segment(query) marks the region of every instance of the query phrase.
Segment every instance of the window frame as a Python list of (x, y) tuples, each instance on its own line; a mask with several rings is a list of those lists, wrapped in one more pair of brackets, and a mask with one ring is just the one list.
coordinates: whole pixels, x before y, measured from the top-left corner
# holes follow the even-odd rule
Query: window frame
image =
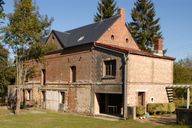
[(60, 94), (60, 104), (65, 104), (65, 94), (67, 94), (63, 91), (61, 91)]
[(77, 70), (76, 66), (71, 66), (70, 69), (70, 82), (74, 83), (77, 82)]
[(44, 69), (41, 69), (41, 80), (42, 78), (41, 83), (44, 87), (46, 84), (46, 69), (42, 68)]
[(110, 59), (112, 60), (104, 60), (103, 63), (103, 77), (106, 78), (115, 78), (116, 76), (116, 60), (114, 59)]
[(46, 102), (46, 91), (42, 91), (41, 94), (42, 92), (42, 101), (45, 102)]

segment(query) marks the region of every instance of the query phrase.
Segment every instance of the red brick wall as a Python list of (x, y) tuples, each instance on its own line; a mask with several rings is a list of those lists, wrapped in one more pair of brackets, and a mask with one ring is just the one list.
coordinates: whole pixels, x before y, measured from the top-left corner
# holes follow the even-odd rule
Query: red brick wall
[[(98, 39), (98, 42), (106, 44), (109, 44), (121, 46), (121, 47), (130, 48), (138, 50), (140, 49), (138, 47), (131, 35), (127, 28), (124, 18), (124, 16), (120, 17), (106, 32)], [(114, 36), (114, 40), (111, 39), (112, 34)], [(126, 42), (126, 39), (128, 39), (128, 42)]]

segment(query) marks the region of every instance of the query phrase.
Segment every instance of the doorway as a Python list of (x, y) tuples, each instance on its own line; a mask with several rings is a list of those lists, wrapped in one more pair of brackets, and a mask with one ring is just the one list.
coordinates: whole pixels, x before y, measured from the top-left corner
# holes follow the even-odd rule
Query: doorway
[(123, 104), (123, 95), (121, 94), (111, 94), (97, 93), (96, 95), (99, 107), (99, 112), (105, 114), (116, 115), (120, 115), (122, 110)]

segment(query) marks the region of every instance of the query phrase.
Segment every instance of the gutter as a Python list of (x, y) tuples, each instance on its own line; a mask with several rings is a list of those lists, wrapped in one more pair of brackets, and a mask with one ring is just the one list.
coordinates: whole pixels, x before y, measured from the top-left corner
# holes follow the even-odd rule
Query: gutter
[(123, 55), (124, 64), (122, 65), (124, 65), (124, 69), (123, 74), (124, 72), (123, 78), (124, 76), (123, 81), (124, 79), (123, 84), (123, 92), (124, 96), (123, 101), (124, 99), (123, 114), (123, 118), (126, 119), (127, 117), (127, 87), (128, 89), (127, 85), (128, 87), (127, 82), (127, 76), (128, 66), (127, 62), (129, 54), (130, 53), (126, 53), (114, 50), (107, 48), (106, 48), (96, 45), (97, 42), (94, 42), (94, 47), (95, 47), (106, 50), (117, 53)]

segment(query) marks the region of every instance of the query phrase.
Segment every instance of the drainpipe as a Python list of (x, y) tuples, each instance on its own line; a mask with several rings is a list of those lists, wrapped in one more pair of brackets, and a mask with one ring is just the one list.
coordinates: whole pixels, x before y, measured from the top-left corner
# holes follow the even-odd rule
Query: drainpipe
[(124, 69), (123, 74), (124, 72), (123, 77), (124, 77), (123, 80), (124, 80), (123, 83), (123, 91), (124, 97), (123, 95), (124, 99), (123, 97), (124, 100), (123, 113), (123, 118), (126, 119), (127, 117), (127, 78), (128, 64), (127, 65), (128, 55), (130, 55), (123, 52), (116, 51), (108, 48), (106, 48), (99, 46), (96, 45), (96, 42), (94, 42), (94, 47), (101, 48), (99, 49), (104, 49), (110, 51), (115, 52), (119, 54), (123, 55), (124, 67)]
[(128, 68), (128, 63), (127, 62), (128, 58), (128, 54), (126, 55), (127, 54), (123, 54), (124, 62), (124, 107), (123, 111), (124, 109), (123, 116), (125, 120), (127, 117), (127, 78), (128, 74), (127, 76)]
[(190, 103), (190, 88), (188, 86), (187, 91), (187, 109), (189, 109)]

